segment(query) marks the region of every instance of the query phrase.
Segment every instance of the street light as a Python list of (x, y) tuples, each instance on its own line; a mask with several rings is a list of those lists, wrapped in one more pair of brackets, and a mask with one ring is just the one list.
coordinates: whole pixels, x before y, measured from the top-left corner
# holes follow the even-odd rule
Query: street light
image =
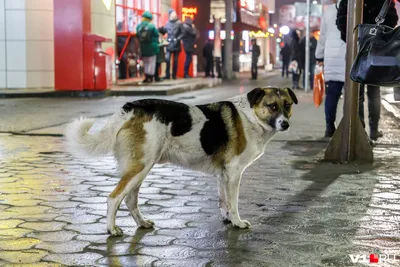
[(279, 32), (283, 34), (284, 35), (285, 35), (289, 34), (290, 30), (290, 29), (289, 27), (285, 25), (285, 26), (280, 27)]
[(275, 32), (276, 31), (272, 28), (269, 28), (268, 31), (269, 33), (274, 34)]

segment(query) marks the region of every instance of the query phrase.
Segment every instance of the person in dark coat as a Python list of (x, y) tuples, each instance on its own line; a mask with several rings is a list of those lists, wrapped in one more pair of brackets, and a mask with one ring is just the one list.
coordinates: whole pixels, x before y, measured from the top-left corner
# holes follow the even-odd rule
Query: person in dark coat
[[(383, 136), (382, 132), (378, 131), (380, 117), (381, 103), (380, 87), (368, 85), (367, 87), (368, 105), (369, 115), (370, 137), (374, 141)], [(376, 24), (375, 20), (379, 13), (385, 1), (386, 0), (364, 0), (363, 17), (363, 22), (361, 23)], [(342, 0), (339, 5), (336, 23), (341, 35), (342, 40), (346, 42), (347, 20), (347, 12), (348, 0)], [(383, 24), (393, 28), (397, 25), (398, 17), (396, 10), (394, 1), (391, 1), (389, 10), (388, 11)], [(364, 111), (364, 105), (365, 85), (360, 85), (359, 110), (359, 116), (365, 128)]]
[[(318, 42), (314, 35), (317, 33), (315, 32), (314, 31), (310, 37), (310, 44), (309, 42), (310, 50), (309, 73), (310, 74), (309, 79), (311, 91), (312, 89), (313, 91), (314, 74), (316, 63), (315, 53)], [(304, 37), (300, 42), (300, 50), (305, 52), (300, 53), (300, 54), (302, 58), (300, 62), (303, 64), (299, 68), (302, 69), (303, 79), (303, 88), (305, 88), (305, 79), (306, 75), (305, 70), (305, 64), (306, 58), (305, 54), (306, 42), (306, 38)]]
[(215, 77), (214, 74), (213, 57), (214, 45), (212, 41), (213, 40), (207, 40), (207, 41), (203, 49), (203, 57), (204, 57), (206, 61), (205, 74), (206, 77), (210, 77), (210, 75), (213, 79)]
[(173, 63), (172, 78), (176, 80), (176, 76), (178, 68), (178, 58), (181, 51), (181, 41), (183, 36), (182, 27), (182, 22), (178, 19), (176, 11), (170, 8), (168, 12), (169, 16), (169, 20), (164, 27), (159, 27), (159, 32), (163, 35), (167, 34), (167, 40), (168, 44), (166, 48), (166, 53), (165, 57), (166, 65), (166, 74), (165, 79), (170, 79), (170, 75), (171, 57), (173, 57), (174, 65)]
[(299, 36), (296, 31), (297, 30), (292, 30), (290, 33), (291, 41), (290, 45), (292, 60), (297, 62), (297, 70), (293, 72), (292, 73), (292, 89), (300, 89), (299, 84), (300, 76), (302, 72), (301, 66), (305, 65), (302, 61), (303, 57), (303, 53), (305, 53), (305, 51), (301, 49), (300, 44), (300, 40)]
[(182, 27), (183, 35), (182, 40), (185, 53), (186, 56), (184, 66), (184, 78), (191, 78), (188, 73), (189, 72), (189, 68), (192, 61), (192, 58), (195, 47), (195, 42), (197, 38), (198, 33), (190, 17), (186, 17)]
[(259, 45), (257, 45), (256, 39), (252, 39), (252, 53), (251, 70), (252, 80), (256, 80), (257, 78), (257, 65), (258, 59), (260, 55), (260, 49)]
[(282, 77), (284, 77), (286, 72), (286, 76), (288, 79), (289, 74), (289, 70), (288, 70), (291, 58), (291, 51), (289, 45), (288, 46), (287, 42), (281, 50), (280, 53), (280, 57), (282, 61)]

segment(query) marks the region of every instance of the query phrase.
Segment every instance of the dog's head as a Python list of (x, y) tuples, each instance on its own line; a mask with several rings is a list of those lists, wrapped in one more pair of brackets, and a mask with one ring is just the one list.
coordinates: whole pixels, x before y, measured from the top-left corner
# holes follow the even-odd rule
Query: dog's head
[(279, 131), (284, 131), (288, 130), (290, 126), (289, 122), (292, 112), (292, 105), (298, 103), (297, 97), (291, 89), (287, 88), (255, 88), (247, 94), (247, 98), (254, 113), (258, 121), (264, 129), (270, 131), (274, 130)]

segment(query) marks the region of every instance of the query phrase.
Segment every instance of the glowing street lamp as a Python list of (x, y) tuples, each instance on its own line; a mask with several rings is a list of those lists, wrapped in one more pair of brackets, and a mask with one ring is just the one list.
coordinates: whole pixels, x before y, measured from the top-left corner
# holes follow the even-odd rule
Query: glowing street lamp
[(289, 27), (287, 26), (282, 26), (281, 28), (280, 26), (279, 32), (283, 34), (283, 35), (287, 35), (290, 31)]

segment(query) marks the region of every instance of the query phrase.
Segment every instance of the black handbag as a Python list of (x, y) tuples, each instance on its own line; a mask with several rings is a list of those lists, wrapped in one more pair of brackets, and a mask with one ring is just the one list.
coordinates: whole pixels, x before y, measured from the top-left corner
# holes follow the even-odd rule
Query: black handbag
[(386, 0), (376, 20), (376, 24), (364, 24), (358, 25), (358, 53), (352, 66), (350, 74), (350, 78), (355, 82), (363, 84), (379, 86), (394, 87), (400, 86), (400, 27), (392, 28), (387, 26), (381, 25), (384, 21), (392, 0)]

